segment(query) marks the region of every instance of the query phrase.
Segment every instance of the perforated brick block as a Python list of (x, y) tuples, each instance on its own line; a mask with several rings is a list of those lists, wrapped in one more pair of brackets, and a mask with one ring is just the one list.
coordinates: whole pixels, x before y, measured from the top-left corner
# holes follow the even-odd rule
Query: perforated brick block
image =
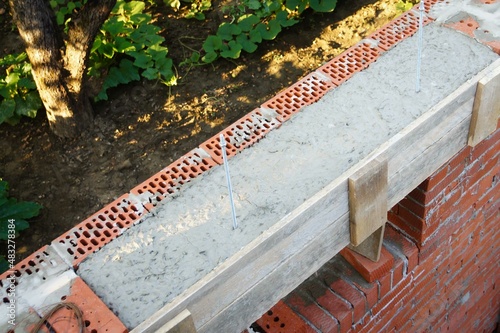
[(329, 76), (335, 85), (339, 85), (351, 78), (354, 74), (361, 71), (366, 68), (372, 63), (376, 61), (383, 51), (383, 49), (368, 41), (364, 41), (348, 49), (338, 56), (318, 69), (321, 72)]
[(74, 268), (78, 267), (79, 263), (83, 260), (90, 254), (97, 251), (112, 240), (119, 236), (124, 230), (139, 222), (143, 214), (147, 212), (144, 207), (130, 202), (128, 193), (120, 197), (67, 232), (54, 240), (51, 244), (65, 261), (72, 264)]
[(288, 120), (292, 115), (300, 111), (305, 106), (315, 103), (330, 90), (336, 86), (331, 78), (320, 72), (316, 71), (311, 73), (274, 97), (261, 105), (262, 109), (271, 109), (279, 114), (278, 119), (281, 122)]
[[(72, 282), (69, 295), (63, 295), (60, 302), (75, 304), (83, 317), (83, 332), (102, 333), (123, 333), (128, 331), (124, 325), (102, 301), (86, 284), (81, 278), (77, 277)], [(53, 332), (60, 333), (76, 333), (81, 332), (79, 322), (74, 311), (66, 308), (62, 308), (56, 312), (48, 320)]]
[(235, 155), (245, 148), (254, 144), (264, 137), (267, 133), (281, 125), (280, 121), (277, 120), (277, 113), (269, 109), (256, 109), (251, 112), (200, 145), (200, 148), (207, 152), (217, 164), (223, 164), (222, 148), (220, 142), (220, 134), (223, 134), (226, 142), (226, 151), (228, 158)]
[(301, 318), (287, 305), (281, 300), (258, 320), (255, 322), (267, 333), (282, 333), (295, 332), (312, 333), (316, 331)]
[(16, 280), (23, 275), (30, 275), (34, 274), (39, 275), (42, 280), (49, 275), (64, 271), (69, 267), (55, 251), (46, 245), (41, 248), (14, 266), (14, 268), (5, 272), (0, 275), (0, 296), (4, 296), (6, 282), (8, 283), (7, 279), (12, 275)]
[[(428, 13), (429, 13), (433, 6), (438, 5), (445, 5), (450, 3), (450, 0), (425, 0), (424, 4), (425, 12)], [(419, 6), (419, 4), (418, 4), (414, 6), (415, 11), (416, 10), (418, 10)]]
[(469, 16), (456, 22), (452, 22), (445, 25), (446, 26), (459, 31), (467, 35), (472, 38), (475, 38), (475, 33), (476, 31), (479, 27), (479, 23), (472, 18), (472, 17)]
[[(378, 47), (385, 51), (388, 50), (403, 40), (415, 34), (419, 28), (419, 16), (418, 12), (412, 11), (408, 11), (395, 20), (392, 21), (384, 26), (368, 37), (378, 42)], [(433, 20), (424, 15), (423, 20), (423, 26), (429, 24)]]
[(131, 190), (129, 196), (131, 202), (137, 202), (148, 210), (150, 210), (159, 202), (168, 196), (178, 191), (183, 185), (211, 168), (217, 164), (207, 152), (200, 148), (196, 148), (186, 154), (159, 172)]
[[(9, 313), (11, 302), (15, 307), (17, 314), (15, 321), (15, 332), (21, 333), (24, 332), (32, 332), (32, 327), (37, 323), (40, 318), (35, 311), (26, 311), (26, 300), (21, 300), (22, 297), (34, 297), (29, 293), (19, 291), (23, 288), (29, 287), (33, 282), (40, 283), (60, 274), (68, 270), (69, 266), (63, 260), (51, 247), (46, 245), (20, 262), (11, 269), (0, 275), (0, 298), (2, 301), (0, 304), (0, 313)], [(0, 331), (7, 331), (13, 327), (5, 320), (4, 322), (0, 321)], [(40, 331), (49, 332), (48, 330), (42, 328)]]

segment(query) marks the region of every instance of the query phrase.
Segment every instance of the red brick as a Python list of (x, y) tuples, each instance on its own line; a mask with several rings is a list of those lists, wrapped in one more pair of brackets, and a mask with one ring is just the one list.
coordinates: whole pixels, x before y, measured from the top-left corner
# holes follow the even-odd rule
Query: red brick
[(451, 214), (449, 213), (456, 209), (462, 194), (461, 188), (455, 188), (450, 192), (448, 193), (440, 200), (433, 212), (426, 217), (426, 224), (431, 225), (435, 224), (441, 219), (446, 219)]
[(407, 274), (418, 264), (418, 249), (415, 243), (414, 243), (395, 229), (394, 227), (389, 224), (387, 224), (385, 229), (384, 240), (390, 243), (402, 253), (404, 254), (407, 260), (407, 271), (404, 273)]
[(390, 291), (392, 287), (391, 283), (392, 281), (392, 276), (389, 274), (386, 275), (382, 277), (377, 281), (379, 285), (379, 299), (381, 299), (385, 297)]
[(431, 238), (426, 239), (425, 245), (421, 246), (419, 254), (419, 263), (420, 265), (424, 262), (428, 261), (430, 258), (434, 257), (439, 248), (443, 246), (441, 245), (446, 242), (449, 236), (447, 232), (445, 227), (442, 227), (440, 232), (438, 232)]
[(287, 305), (282, 301), (280, 301), (274, 306), (256, 322), (260, 326), (268, 333), (285, 333), (289, 332), (306, 333), (315, 333), (315, 330), (311, 327), (302, 319)]
[(375, 283), (370, 283), (365, 280), (354, 267), (352, 267), (339, 253), (323, 266), (323, 267), (331, 271), (338, 276), (353, 286), (363, 294), (366, 299), (367, 304), (370, 309), (378, 300), (378, 285)]
[(338, 321), (329, 314), (316, 303), (315, 300), (303, 291), (298, 290), (291, 293), (284, 299), (285, 303), (289, 306), (296, 312), (309, 321), (315, 327), (322, 332), (327, 332), (336, 333), (340, 329)]
[(394, 259), (392, 255), (382, 246), (379, 262), (374, 262), (362, 256), (347, 248), (343, 249), (340, 253), (368, 282), (372, 282), (389, 273), (393, 265)]
[(404, 272), (405, 268), (404, 261), (399, 258), (397, 258), (396, 260), (395, 258), (395, 263), (394, 267), (392, 271), (392, 285), (394, 286), (398, 284), (403, 278), (404, 276)]
[(427, 215), (430, 209), (430, 205), (424, 205), (420, 203), (408, 196), (404, 198), (397, 204), (401, 206), (412, 212), (418, 216), (422, 216), (423, 217)]
[[(394, 214), (391, 210), (388, 213), (388, 220), (395, 226), (405, 233), (408, 237), (416, 242), (417, 246), (422, 243), (422, 229), (408, 222), (399, 215)], [(404, 209), (403, 207), (399, 207), (398, 210)]]
[(409, 274), (399, 285), (394, 287), (389, 293), (382, 298), (380, 302), (375, 305), (372, 309), (372, 314), (375, 315), (381, 313), (381, 316), (392, 307), (390, 306), (393, 305), (400, 301), (401, 298), (412, 288), (411, 283), (408, 282), (411, 281)]
[(405, 221), (416, 228), (418, 230), (423, 230), (425, 227), (425, 216), (420, 216), (413, 212), (409, 210), (405, 207), (400, 205), (399, 210), (399, 216)]
[(460, 165), (464, 164), (464, 162), (466, 166), (470, 161), (471, 150), (472, 150), (470, 146), (466, 146), (459, 152), (447, 162), (448, 165), (451, 171)]
[(496, 148), (493, 143), (498, 141), (494, 140), (499, 139), (500, 135), (498, 134), (500, 131), (496, 131), (496, 132), (486, 139), (480, 142), (474, 147), (473, 148), (471, 152), (471, 159), (474, 160), (480, 160), (480, 159), (484, 160), (484, 155), (489, 151)]
[(479, 164), (479, 167), (474, 168), (475, 172), (472, 174), (468, 174), (467, 177), (467, 184), (469, 187), (474, 185), (477, 183), (490, 173), (494, 173), (497, 172), (498, 168), (498, 164), (500, 163), (498, 158), (494, 158), (496, 159), (491, 159), (486, 161), (483, 163)]
[(427, 193), (419, 187), (417, 187), (408, 194), (408, 197), (420, 204), (425, 205), (426, 201), (425, 193)]
[(429, 177), (417, 187), (419, 188), (426, 192), (429, 192), (433, 190), (437, 185), (441, 184), (443, 179), (447, 176), (449, 170), (449, 166), (445, 163), (443, 166), (436, 171)]
[(353, 323), (353, 315), (352, 310), (350, 305), (339, 297), (329, 290), (325, 290), (327, 291), (320, 297), (316, 299), (317, 303), (337, 319), (340, 324), (340, 332), (347, 332)]
[(353, 313), (353, 323), (358, 322), (365, 314), (368, 310), (366, 298), (364, 296), (361, 292), (345, 281), (340, 279), (338, 279), (328, 284), (334, 293), (341, 296), (345, 300), (351, 304), (354, 310)]

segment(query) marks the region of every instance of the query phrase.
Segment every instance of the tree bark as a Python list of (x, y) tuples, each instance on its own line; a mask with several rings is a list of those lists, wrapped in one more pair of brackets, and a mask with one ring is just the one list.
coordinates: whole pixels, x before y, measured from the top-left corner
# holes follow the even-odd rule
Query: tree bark
[(86, 88), (87, 80), (86, 69), (91, 47), (100, 27), (108, 17), (117, 0), (89, 0), (72, 19), (67, 36), (63, 36), (61, 29), (57, 26), (54, 14), (46, 0), (9, 0), (14, 21), (26, 46), (26, 51), (32, 66), (32, 73), (47, 114), (48, 121), (53, 132), (60, 137), (75, 137), (92, 125), (93, 121), (93, 111)]

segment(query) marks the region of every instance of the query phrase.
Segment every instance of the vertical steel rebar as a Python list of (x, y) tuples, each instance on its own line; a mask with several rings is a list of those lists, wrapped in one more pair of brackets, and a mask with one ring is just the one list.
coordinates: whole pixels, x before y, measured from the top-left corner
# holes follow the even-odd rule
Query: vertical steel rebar
[(238, 226), (236, 218), (235, 207), (233, 197), (232, 185), (231, 184), (229, 169), (226, 151), (226, 143), (223, 134), (220, 134), (220, 143), (222, 150), (223, 160), (226, 176), (227, 183), (229, 194), (230, 202), (232, 213), (233, 225), (233, 229), (236, 229)]
[(424, 0), (420, 0), (419, 11), (419, 22), (418, 41), (418, 45), (417, 66), (416, 93), (420, 92), (421, 88), (421, 60), (422, 56), (423, 40), (423, 20), (424, 4)]

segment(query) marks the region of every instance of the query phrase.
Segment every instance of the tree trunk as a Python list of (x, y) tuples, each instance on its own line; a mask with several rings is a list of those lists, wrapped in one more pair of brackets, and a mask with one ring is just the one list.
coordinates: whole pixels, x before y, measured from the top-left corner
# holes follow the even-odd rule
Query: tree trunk
[(86, 88), (87, 79), (86, 72), (89, 53), (97, 32), (109, 15), (117, 0), (89, 0), (72, 19), (67, 35), (64, 41), (61, 30), (56, 24), (54, 14), (46, 0), (9, 0), (14, 20), (26, 45), (26, 51), (32, 66), (32, 73), (47, 114), (48, 121), (53, 132), (60, 137), (75, 137), (92, 125), (93, 121), (93, 111)]

